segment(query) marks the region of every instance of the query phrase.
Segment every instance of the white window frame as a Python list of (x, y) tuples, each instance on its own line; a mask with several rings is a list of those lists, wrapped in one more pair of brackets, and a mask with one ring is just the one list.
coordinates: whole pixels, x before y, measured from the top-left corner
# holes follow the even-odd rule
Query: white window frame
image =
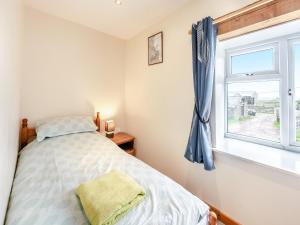
[(289, 97), (289, 112), (290, 122), (289, 139), (290, 145), (296, 147), (300, 147), (300, 142), (296, 142), (296, 124), (295, 115), (296, 107), (294, 99), (295, 93), (295, 85), (294, 76), (295, 78), (294, 69), (295, 65), (294, 56), (293, 46), (296, 44), (300, 44), (300, 36), (299, 38), (295, 38), (288, 40), (288, 48), (289, 54), (288, 58), (289, 58), (288, 62), (289, 66), (288, 65), (289, 71), (289, 90), (291, 95)]
[[(231, 138), (254, 143), (271, 147), (300, 152), (300, 142), (296, 142), (295, 115), (294, 117), (295, 109), (295, 104), (293, 100), (294, 90), (294, 67), (292, 47), (296, 43), (300, 43), (300, 33), (296, 34), (285, 36), (274, 39), (256, 43), (253, 44), (225, 50), (225, 71), (226, 75), (224, 81), (224, 93), (225, 91), (224, 100), (224, 138)], [(228, 98), (228, 83), (264, 81), (270, 81), (275, 80), (279, 81), (280, 88), (279, 92), (280, 100), (280, 111), (281, 115), (280, 126), (280, 143), (272, 141), (231, 133), (228, 132), (228, 120), (227, 116)], [(268, 71), (262, 71), (256, 72), (252, 75), (246, 74), (231, 74), (231, 57), (233, 56), (266, 49), (269, 49), (272, 48), (274, 53), (274, 70)], [(292, 95), (288, 95), (290, 91)]]
[[(259, 76), (272, 75), (279, 75), (279, 56), (278, 43), (276, 42), (267, 43), (254, 45), (247, 46), (240, 48), (236, 48), (227, 50), (226, 53), (226, 64), (227, 79), (238, 80), (244, 80), (245, 76), (256, 76), (261, 75)], [(232, 68), (231, 70), (232, 61), (232, 57), (245, 54), (250, 53), (266, 50), (270, 50), (269, 49), (273, 50), (273, 66), (274, 66), (272, 70), (260, 71), (249, 71), (248, 73), (244, 73), (232, 74)]]

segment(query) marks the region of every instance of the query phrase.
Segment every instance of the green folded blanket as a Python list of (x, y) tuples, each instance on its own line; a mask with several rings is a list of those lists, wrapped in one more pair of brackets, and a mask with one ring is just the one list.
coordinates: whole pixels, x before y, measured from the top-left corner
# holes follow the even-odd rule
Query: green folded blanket
[(87, 217), (92, 225), (112, 225), (116, 223), (121, 218), (132, 208), (138, 204), (144, 197), (145, 193), (142, 187), (139, 185), (132, 179), (126, 175), (118, 171), (112, 171), (105, 175), (80, 185), (76, 190), (76, 193), (79, 197), (84, 210)]

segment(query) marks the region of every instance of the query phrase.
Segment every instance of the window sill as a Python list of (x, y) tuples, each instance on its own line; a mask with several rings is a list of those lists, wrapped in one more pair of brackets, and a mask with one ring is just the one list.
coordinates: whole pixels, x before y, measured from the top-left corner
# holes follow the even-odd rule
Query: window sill
[(274, 148), (261, 145), (255, 144), (233, 139), (228, 138), (224, 138), (224, 143), (222, 147), (218, 147), (213, 149), (215, 153), (227, 154), (246, 160), (257, 163), (257, 164), (265, 166), (279, 170), (282, 172), (286, 172), (290, 174), (300, 176), (300, 153), (291, 152)]

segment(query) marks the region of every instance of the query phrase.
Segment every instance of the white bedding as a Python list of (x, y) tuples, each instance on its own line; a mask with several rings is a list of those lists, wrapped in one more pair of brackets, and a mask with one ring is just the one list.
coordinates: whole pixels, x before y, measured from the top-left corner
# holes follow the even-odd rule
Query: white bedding
[(122, 150), (110, 140), (96, 133), (79, 133), (47, 139), (40, 143), (34, 141), (22, 150), (19, 161), (10, 201), (6, 224), (11, 225), (82, 225), (89, 224), (85, 216), (74, 190), (79, 184), (102, 175), (113, 169), (118, 169), (127, 174), (144, 187), (146, 194), (145, 200), (132, 210), (116, 224), (119, 225), (207, 225), (208, 206), (176, 183), (136, 158), (129, 155)]

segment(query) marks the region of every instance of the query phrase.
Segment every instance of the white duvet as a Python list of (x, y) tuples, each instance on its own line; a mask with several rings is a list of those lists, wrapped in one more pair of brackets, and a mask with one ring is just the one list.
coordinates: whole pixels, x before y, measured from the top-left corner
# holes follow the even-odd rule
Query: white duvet
[(95, 133), (81, 133), (46, 139), (40, 143), (34, 141), (21, 151), (9, 205), (6, 224), (11, 225), (89, 225), (74, 190), (79, 184), (102, 175), (113, 169), (119, 169), (131, 177), (145, 189), (147, 197), (116, 224), (118, 225), (186, 225), (207, 224), (208, 206), (175, 182), (155, 170), (141, 161), (127, 154), (107, 138)]

